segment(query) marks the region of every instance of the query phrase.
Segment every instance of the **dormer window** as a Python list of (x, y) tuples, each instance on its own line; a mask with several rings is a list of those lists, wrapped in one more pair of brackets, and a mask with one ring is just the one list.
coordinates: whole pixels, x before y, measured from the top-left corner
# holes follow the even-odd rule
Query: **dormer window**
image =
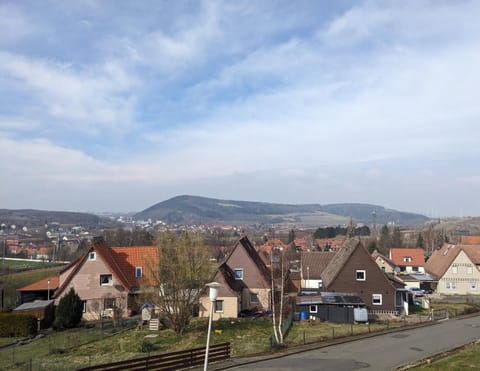
[(243, 280), (243, 268), (236, 268), (238, 269), (234, 269), (234, 276), (236, 280)]
[(143, 275), (143, 270), (141, 266), (140, 267), (136, 267), (135, 270), (135, 277), (137, 278), (141, 278)]
[(408, 256), (405, 256), (403, 259), (404, 262), (411, 262), (412, 261), (412, 257)]
[(88, 256), (88, 260), (91, 261), (95, 261), (96, 259), (96, 253), (95, 251), (91, 251)]

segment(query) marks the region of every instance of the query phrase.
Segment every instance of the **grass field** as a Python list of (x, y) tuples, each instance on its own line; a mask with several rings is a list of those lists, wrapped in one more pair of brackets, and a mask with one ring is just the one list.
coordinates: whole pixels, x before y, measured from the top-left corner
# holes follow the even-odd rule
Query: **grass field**
[(410, 369), (416, 371), (437, 370), (450, 370), (454, 371), (473, 370), (478, 370), (480, 367), (480, 343), (476, 343), (468, 346), (462, 350), (457, 353), (438, 360), (430, 364)]
[(57, 264), (49, 262), (40, 262), (25, 260), (8, 260), (0, 259), (0, 274), (12, 273), (29, 269), (39, 269), (53, 267)]

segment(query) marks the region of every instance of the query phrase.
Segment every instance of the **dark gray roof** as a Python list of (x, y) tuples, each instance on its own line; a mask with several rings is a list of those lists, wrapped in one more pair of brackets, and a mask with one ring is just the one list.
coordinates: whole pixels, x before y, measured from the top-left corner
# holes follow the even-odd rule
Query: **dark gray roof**
[(42, 309), (47, 307), (55, 301), (53, 300), (35, 300), (37, 301), (24, 303), (13, 310), (16, 311), (27, 310), (36, 309)]
[(312, 295), (296, 296), (296, 305), (321, 304), (348, 305), (349, 304), (362, 305), (366, 305), (363, 301), (357, 294), (353, 293), (326, 292), (325, 292), (322, 292), (317, 295)]
[(301, 256), (302, 262), (302, 270), (303, 278), (316, 279), (320, 279), (322, 273), (333, 258), (336, 252), (303, 252)]

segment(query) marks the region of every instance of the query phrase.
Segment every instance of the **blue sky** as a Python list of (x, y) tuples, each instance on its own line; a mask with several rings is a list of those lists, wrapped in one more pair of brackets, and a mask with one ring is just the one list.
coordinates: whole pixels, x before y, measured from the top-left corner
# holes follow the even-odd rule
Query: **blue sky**
[(290, 203), (320, 203), (353, 202), (372, 203), (435, 217), (480, 215), (480, 145), (480, 107), (478, 96), (480, 81), (480, 2), (473, 1), (82, 1), (0, 1), (0, 172), (0, 207), (90, 211), (137, 211), (176, 195), (188, 194), (227, 199)]

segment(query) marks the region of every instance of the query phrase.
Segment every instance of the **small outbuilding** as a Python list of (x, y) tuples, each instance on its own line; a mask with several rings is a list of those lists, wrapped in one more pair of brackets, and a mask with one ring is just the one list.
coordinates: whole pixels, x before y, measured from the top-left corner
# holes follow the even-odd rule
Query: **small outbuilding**
[(39, 325), (38, 330), (48, 328), (52, 325), (54, 318), (54, 300), (36, 300), (36, 301), (24, 303), (14, 309), (14, 312), (28, 314), (32, 315), (36, 317)]
[(351, 293), (325, 292), (318, 292), (316, 293), (307, 293), (296, 297), (296, 316), (299, 320), (312, 319), (318, 319), (329, 322), (342, 323), (368, 322), (368, 315), (367, 306), (357, 294)]

